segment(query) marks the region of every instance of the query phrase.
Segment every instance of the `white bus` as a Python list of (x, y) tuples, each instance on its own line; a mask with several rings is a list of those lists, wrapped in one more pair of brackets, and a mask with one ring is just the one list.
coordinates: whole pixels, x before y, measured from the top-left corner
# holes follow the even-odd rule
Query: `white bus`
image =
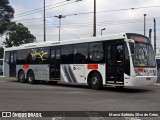
[(157, 78), (157, 71), (156, 62), (153, 49), (151, 44), (149, 38), (139, 34), (131, 33), (124, 33), (120, 34), (105, 36), (88, 38), (68, 41), (62, 41), (25, 44), (17, 47), (5, 48), (4, 67), (4, 76), (9, 77), (17, 77), (19, 82), (28, 82), (32, 84), (39, 80), (48, 81), (54, 81), (66, 83), (83, 83), (94, 89), (100, 89), (104, 85), (110, 85), (118, 87), (116, 88), (121, 88), (125, 86), (150, 85), (156, 84)]

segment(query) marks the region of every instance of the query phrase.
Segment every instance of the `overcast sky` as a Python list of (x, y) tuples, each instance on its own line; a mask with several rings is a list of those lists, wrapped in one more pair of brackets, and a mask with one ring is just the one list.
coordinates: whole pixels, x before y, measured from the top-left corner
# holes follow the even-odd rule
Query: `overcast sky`
[[(146, 19), (146, 34), (148, 37), (149, 29), (153, 29), (153, 18), (156, 18), (157, 26), (157, 48), (160, 43), (160, 13), (159, 15), (160, 7), (160, 0), (97, 0), (96, 9), (97, 7), (97, 36), (100, 36), (101, 32), (101, 29), (105, 28), (107, 29), (103, 31), (103, 35), (114, 34), (124, 32), (131, 32), (144, 34), (144, 14), (147, 14)], [(53, 16), (62, 15), (67, 16), (61, 20), (61, 40), (75, 39), (80, 38), (87, 37), (91, 37), (93, 34), (93, 18), (94, 0), (83, 0), (78, 2), (74, 2), (77, 0), (72, 0), (68, 1), (64, 0), (46, 0), (46, 35), (47, 41), (58, 41), (58, 37), (59, 33), (58, 34), (59, 19)], [(9, 0), (10, 4), (15, 10), (15, 18), (12, 20), (14, 21), (22, 23), (27, 27), (28, 27), (32, 34), (36, 37), (38, 42), (43, 42), (43, 4), (44, 0)], [(38, 8), (37, 12), (34, 10)], [(88, 14), (81, 14), (83, 13), (90, 13)]]

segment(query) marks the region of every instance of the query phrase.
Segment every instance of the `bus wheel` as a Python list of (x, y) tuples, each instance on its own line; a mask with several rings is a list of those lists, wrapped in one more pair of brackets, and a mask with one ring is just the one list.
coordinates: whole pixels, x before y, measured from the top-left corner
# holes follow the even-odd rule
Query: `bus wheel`
[(121, 90), (125, 87), (123, 86), (116, 86), (117, 91), (118, 90)]
[(29, 71), (27, 75), (27, 79), (28, 83), (34, 84), (35, 82), (35, 77), (33, 71)]
[(48, 81), (48, 84), (53, 85), (57, 85), (58, 81)]
[(95, 72), (91, 75), (91, 80), (90, 78), (91, 82), (91, 86), (93, 90), (94, 89), (97, 90), (102, 88), (102, 79), (99, 73)]
[(24, 83), (25, 82), (26, 82), (25, 78), (25, 74), (23, 70), (21, 70), (20, 72), (19, 70), (18, 77), (18, 82)]

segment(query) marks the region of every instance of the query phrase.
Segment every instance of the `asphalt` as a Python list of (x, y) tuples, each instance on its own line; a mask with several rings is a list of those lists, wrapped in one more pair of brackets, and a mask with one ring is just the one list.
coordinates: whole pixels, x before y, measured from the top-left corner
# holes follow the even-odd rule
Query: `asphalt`
[[(118, 90), (113, 87), (105, 87), (101, 90), (94, 90), (90, 89), (86, 86), (82, 85), (67, 85), (65, 84), (51, 85), (47, 83), (41, 83), (33, 85), (26, 83), (20, 83), (13, 79), (6, 79), (0, 76), (0, 111), (57, 111), (112, 111), (139, 111), (141, 112), (146, 111), (151, 112), (156, 111), (160, 111), (160, 83), (155, 84), (157, 85), (149, 86), (126, 87), (122, 90)], [(119, 117), (113, 117), (115, 118), (109, 117), (94, 117), (90, 116), (86, 118), (82, 116), (78, 118), (72, 117), (59, 117), (39, 118), (35, 118), (33, 119), (64, 120), (76, 119), (80, 120), (82, 119), (91, 120), (130, 120), (148, 120), (153, 119), (151, 120), (156, 120), (160, 119), (160, 117)], [(18, 119), (29, 120), (32, 118), (11, 118), (10, 119), (16, 120)], [(0, 118), (0, 119), (7, 120), (10, 118)]]

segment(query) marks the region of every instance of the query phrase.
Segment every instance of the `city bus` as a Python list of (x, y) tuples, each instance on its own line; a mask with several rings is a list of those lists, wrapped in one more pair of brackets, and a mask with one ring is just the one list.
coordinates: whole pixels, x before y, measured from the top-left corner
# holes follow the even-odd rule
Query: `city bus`
[(134, 33), (119, 33), (119, 34), (96, 37), (93, 37), (74, 40), (56, 41), (51, 41), (45, 42), (24, 44), (20, 46), (16, 47), (6, 48), (4, 56), (4, 76), (9, 77), (16, 77), (18, 81), (23, 83), (26, 82), (33, 84), (38, 81), (54, 81), (62, 83), (85, 84), (89, 87), (95, 89), (99, 89), (103, 86), (114, 86), (117, 88), (122, 88), (126, 86), (154, 85), (157, 80), (157, 71), (156, 62), (153, 49), (151, 44), (149, 38), (143, 35)]

